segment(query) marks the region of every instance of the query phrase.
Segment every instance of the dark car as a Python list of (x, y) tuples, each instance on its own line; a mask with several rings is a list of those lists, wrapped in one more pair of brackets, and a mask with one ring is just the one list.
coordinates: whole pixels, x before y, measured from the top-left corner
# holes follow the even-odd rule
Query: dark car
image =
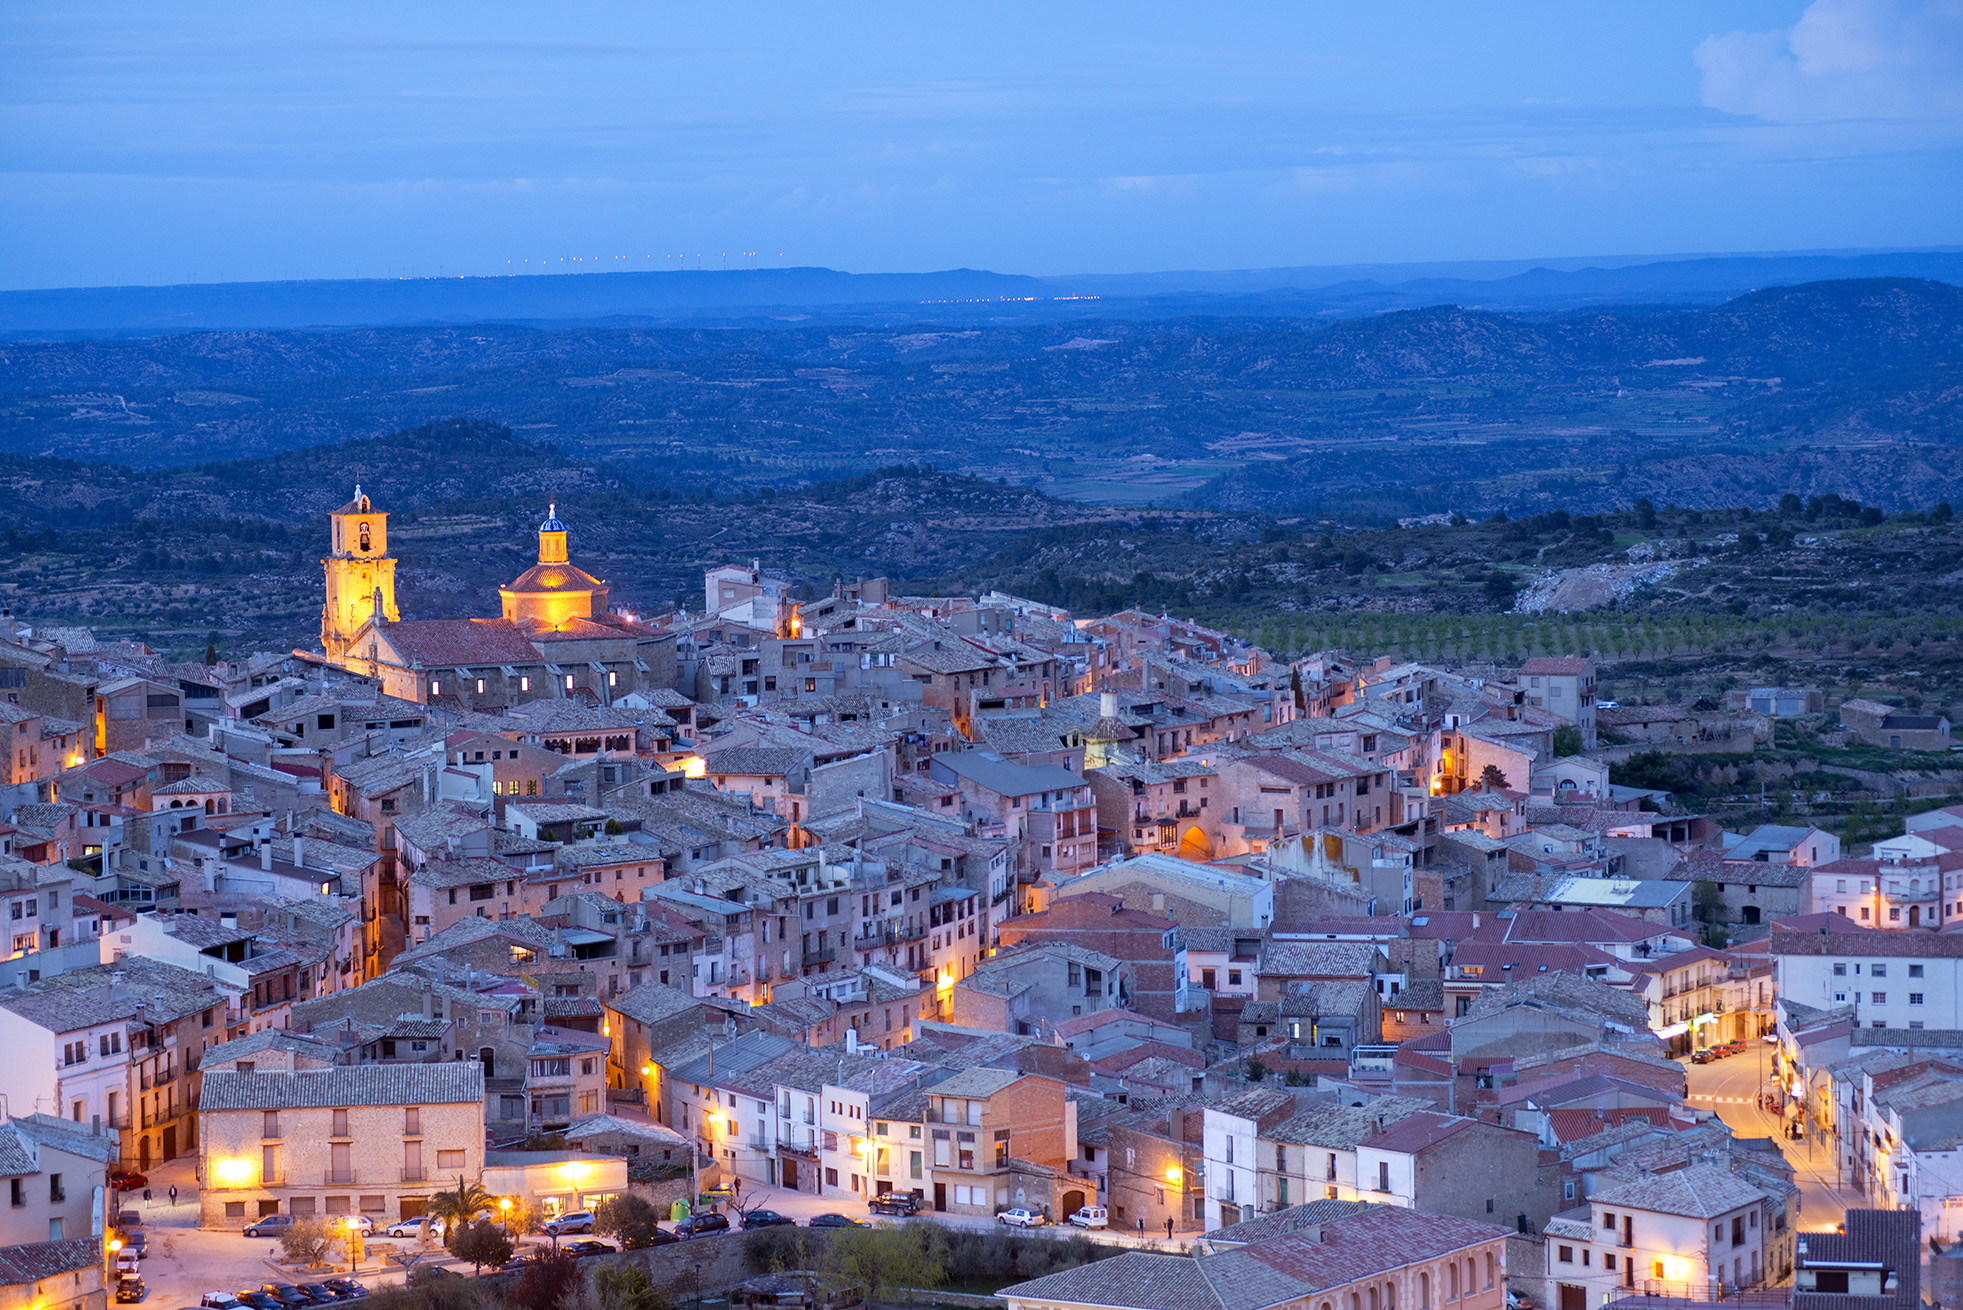
[(147, 1288), (140, 1278), (123, 1278), (118, 1281), (114, 1299), (119, 1303), (133, 1303), (143, 1301), (147, 1295)]
[(811, 1228), (848, 1228), (871, 1227), (867, 1222), (838, 1213), (830, 1213), (817, 1216), (808, 1222)]
[(243, 1289), (237, 1293), (238, 1301), (254, 1310), (285, 1310), (283, 1303), (270, 1294), (254, 1289)]
[(616, 1249), (611, 1244), (589, 1238), (564, 1244), (561, 1249), (579, 1257), (613, 1253)]
[(147, 1239), (143, 1230), (139, 1227), (120, 1228), (116, 1233), (117, 1239), (122, 1241), (124, 1251), (140, 1259), (147, 1255)]
[(148, 1184), (147, 1176), (135, 1170), (119, 1168), (109, 1171), (107, 1178), (110, 1186), (120, 1191), (134, 1191), (144, 1189)]
[(1689, 1057), (1692, 1064), (1703, 1065), (1710, 1063), (1717, 1057), (1711, 1049), (1700, 1049), (1693, 1052)]
[(345, 1278), (331, 1278), (322, 1281), (322, 1285), (346, 1299), (358, 1299), (367, 1295), (367, 1289), (357, 1281)]
[(300, 1290), (312, 1299), (315, 1304), (328, 1305), (347, 1299), (345, 1295), (334, 1290), (323, 1283), (307, 1283), (298, 1285)]
[(309, 1307), (316, 1304), (313, 1298), (297, 1286), (288, 1284), (264, 1283), (260, 1290), (272, 1296), (284, 1306), (299, 1308)]
[(529, 1253), (520, 1253), (515, 1255), (498, 1268), (503, 1272), (521, 1272), (535, 1263), (534, 1257)]
[(758, 1208), (743, 1212), (741, 1227), (745, 1230), (775, 1226), (795, 1226), (795, 1220), (778, 1212), (762, 1208)]
[(633, 1233), (623, 1237), (622, 1250), (635, 1250), (676, 1243), (679, 1239), (675, 1234), (651, 1225), (645, 1230), (637, 1230)]
[(920, 1198), (911, 1193), (890, 1192), (873, 1197), (868, 1203), (869, 1210), (876, 1214), (898, 1216), (911, 1216), (919, 1213), (922, 1207)]
[(690, 1239), (709, 1233), (727, 1231), (730, 1227), (727, 1217), (717, 1212), (705, 1211), (688, 1216), (675, 1225), (675, 1233), (679, 1238)]

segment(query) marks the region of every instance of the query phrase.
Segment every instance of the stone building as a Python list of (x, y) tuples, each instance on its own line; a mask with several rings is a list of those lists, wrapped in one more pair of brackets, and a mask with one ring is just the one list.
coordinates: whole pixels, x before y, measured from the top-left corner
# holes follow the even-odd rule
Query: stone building
[(273, 1214), (335, 1216), (364, 1215), (379, 1224), (422, 1214), (432, 1191), (481, 1178), (485, 1147), (483, 1069), (473, 1060), (421, 1064), (368, 1064), (279, 1072), (212, 1072), (204, 1077), (199, 1112), (202, 1169), (201, 1222), (205, 1228), (234, 1229), (253, 1218)]

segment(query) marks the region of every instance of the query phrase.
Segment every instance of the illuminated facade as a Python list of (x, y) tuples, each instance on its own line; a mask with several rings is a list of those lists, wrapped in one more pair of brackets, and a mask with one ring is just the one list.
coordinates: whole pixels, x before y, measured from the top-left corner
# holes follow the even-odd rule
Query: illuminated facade
[(500, 591), (503, 620), (530, 630), (566, 631), (580, 620), (589, 622), (607, 617), (608, 585), (568, 562), (566, 527), (557, 517), (555, 502), (538, 529), (538, 563)]
[(388, 555), (387, 518), (358, 487), (353, 501), (330, 514), (331, 554), (326, 560), (320, 651), (295, 654), (376, 680), (387, 695), (419, 703), (443, 702), (465, 709), (497, 713), (515, 704), (542, 699), (575, 699), (604, 706), (637, 689), (674, 687), (676, 666), (673, 637), (609, 609), (610, 587), (569, 562), (566, 527), (552, 505), (538, 529), (538, 562), (500, 591), (501, 613), (497, 618), (400, 619), (394, 591), (396, 560)]
[(396, 560), (387, 553), (387, 513), (375, 511), (371, 499), (356, 486), (353, 500), (330, 514), (331, 554), (324, 562), (326, 592), (321, 614), (321, 644), (330, 659), (339, 661), (352, 649), (362, 629), (377, 620), (392, 622), (400, 620), (394, 590)]

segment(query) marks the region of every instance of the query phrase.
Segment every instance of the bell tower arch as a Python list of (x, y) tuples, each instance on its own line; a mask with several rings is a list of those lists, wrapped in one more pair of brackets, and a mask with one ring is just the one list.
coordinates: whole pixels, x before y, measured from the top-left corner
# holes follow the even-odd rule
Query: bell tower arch
[(396, 560), (388, 554), (386, 513), (375, 510), (372, 501), (357, 484), (352, 500), (330, 514), (330, 554), (323, 562), (326, 586), (321, 618), (321, 649), (336, 662), (347, 657), (360, 630), (372, 621), (399, 621), (394, 588)]

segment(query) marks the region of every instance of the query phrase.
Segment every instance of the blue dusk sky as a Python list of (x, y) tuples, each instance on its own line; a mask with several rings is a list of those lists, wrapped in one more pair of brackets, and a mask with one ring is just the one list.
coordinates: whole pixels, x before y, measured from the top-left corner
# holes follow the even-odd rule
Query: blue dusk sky
[(1347, 3), (664, 3), (156, 3), (25, 0), (0, 12), (0, 288), (573, 269), (813, 265), (867, 272), (969, 267), (1042, 274), (1404, 261), (1963, 245), (1963, 0)]

